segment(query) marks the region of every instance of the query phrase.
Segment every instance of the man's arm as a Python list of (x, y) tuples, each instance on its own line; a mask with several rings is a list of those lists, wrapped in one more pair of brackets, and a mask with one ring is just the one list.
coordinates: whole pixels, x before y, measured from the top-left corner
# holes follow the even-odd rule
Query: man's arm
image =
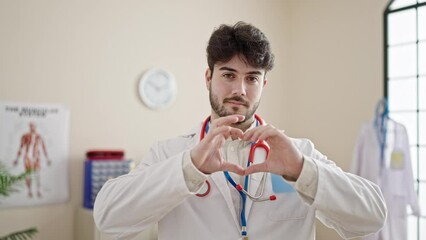
[(343, 171), (332, 162), (328, 160), (323, 156), (318, 153), (312, 155), (312, 157), (305, 156), (305, 162), (300, 176), (295, 184), (295, 188), (303, 200), (317, 209), (317, 218), (325, 225), (336, 230), (341, 237), (346, 238), (351, 238), (359, 236), (364, 236), (378, 231), (383, 227), (387, 213), (385, 202), (378, 186), (371, 182), (358, 176)]
[(296, 181), (295, 188), (298, 192), (300, 197), (308, 204), (318, 209), (317, 216), (325, 225), (333, 228), (343, 237), (347, 238), (366, 235), (379, 231), (384, 225), (387, 213), (386, 205), (380, 190), (377, 185), (367, 180), (352, 174), (344, 172), (331, 161), (314, 149), (313, 145), (309, 140), (305, 140), (297, 146), (292, 140), (281, 131), (269, 125), (258, 127), (248, 131), (244, 136), (243, 140), (248, 140), (253, 141), (260, 140), (264, 140), (270, 145), (270, 152), (266, 161), (262, 163), (252, 165), (246, 169), (246, 174), (250, 174), (256, 172), (270, 172), (285, 177), (283, 178)]
[[(139, 168), (126, 175), (108, 181), (97, 195), (94, 208), (94, 220), (101, 231), (119, 237), (128, 237), (136, 234), (160, 220), (188, 197), (196, 194), (203, 184), (208, 174), (219, 171), (230, 170), (241, 174), (245, 172), (240, 166), (224, 161), (219, 152), (226, 138), (233, 136), (242, 137), (241, 130), (230, 127), (232, 123), (243, 120), (243, 116), (228, 116), (212, 121), (212, 125), (207, 136), (192, 149), (188, 149), (186, 144), (180, 149), (176, 149), (177, 144), (182, 146), (182, 142), (173, 142), (154, 146), (139, 166)], [(169, 153), (171, 148), (179, 154)]]
[(150, 151), (137, 168), (130, 173), (108, 181), (105, 184), (97, 195), (94, 207), (94, 215), (95, 223), (101, 231), (119, 238), (134, 236), (156, 223), (164, 216), (172, 210), (188, 197), (195, 194), (189, 190), (186, 184), (183, 171), (183, 161), (186, 155), (189, 155), (189, 151), (185, 151), (168, 158), (162, 153), (158, 144), (152, 147)]

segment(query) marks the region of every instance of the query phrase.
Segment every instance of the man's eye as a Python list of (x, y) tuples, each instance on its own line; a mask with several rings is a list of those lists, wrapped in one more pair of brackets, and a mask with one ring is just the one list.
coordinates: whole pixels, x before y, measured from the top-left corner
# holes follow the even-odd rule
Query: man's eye
[(233, 74), (229, 73), (224, 73), (223, 76), (225, 78), (233, 78)]
[(258, 80), (258, 77), (250, 76), (246, 78), (248, 79), (247, 80), (252, 83), (254, 83), (258, 82), (259, 78)]

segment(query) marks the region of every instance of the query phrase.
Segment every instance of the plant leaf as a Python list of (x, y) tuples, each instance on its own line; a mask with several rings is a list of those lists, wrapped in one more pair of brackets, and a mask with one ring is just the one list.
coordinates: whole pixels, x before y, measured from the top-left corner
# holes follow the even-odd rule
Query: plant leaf
[(30, 239), (35, 236), (38, 232), (39, 231), (35, 228), (32, 228), (28, 229), (12, 233), (4, 237), (1, 237), (0, 240), (11, 240), (20, 239), (25, 240)]
[(11, 193), (17, 191), (13, 187), (17, 185), (20, 181), (24, 180), (31, 172), (25, 172), (19, 175), (15, 176), (10, 174), (10, 173), (2, 163), (0, 161), (0, 195), (5, 196), (9, 196)]

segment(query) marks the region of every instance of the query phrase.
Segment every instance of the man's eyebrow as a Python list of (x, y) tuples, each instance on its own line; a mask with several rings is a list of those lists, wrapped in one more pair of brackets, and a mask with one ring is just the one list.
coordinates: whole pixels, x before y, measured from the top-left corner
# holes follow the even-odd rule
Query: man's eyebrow
[(259, 71), (251, 71), (246, 74), (262, 75), (263, 74)]
[[(235, 69), (224, 66), (224, 67), (219, 68), (219, 70), (231, 71), (232, 72), (237, 72), (237, 70), (235, 70)], [(261, 75), (263, 74), (259, 71), (251, 71), (249, 72), (245, 73), (247, 74)]]
[(237, 72), (237, 70), (235, 70), (235, 69), (224, 66), (224, 67), (219, 68), (219, 70), (223, 70), (228, 71)]

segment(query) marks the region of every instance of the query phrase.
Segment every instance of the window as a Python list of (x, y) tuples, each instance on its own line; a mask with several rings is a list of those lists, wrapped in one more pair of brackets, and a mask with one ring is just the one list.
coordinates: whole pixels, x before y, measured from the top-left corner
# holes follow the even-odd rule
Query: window
[(407, 129), (409, 137), (413, 170), (414, 181), (423, 215), (419, 218), (412, 215), (408, 216), (408, 240), (415, 240), (426, 239), (426, 218), (425, 214), (426, 210), (426, 0), (391, 0), (388, 5), (384, 13), (384, 44), (385, 48), (384, 53), (384, 77), (385, 85), (384, 94), (388, 101), (389, 113), (390, 117), (405, 125)]

